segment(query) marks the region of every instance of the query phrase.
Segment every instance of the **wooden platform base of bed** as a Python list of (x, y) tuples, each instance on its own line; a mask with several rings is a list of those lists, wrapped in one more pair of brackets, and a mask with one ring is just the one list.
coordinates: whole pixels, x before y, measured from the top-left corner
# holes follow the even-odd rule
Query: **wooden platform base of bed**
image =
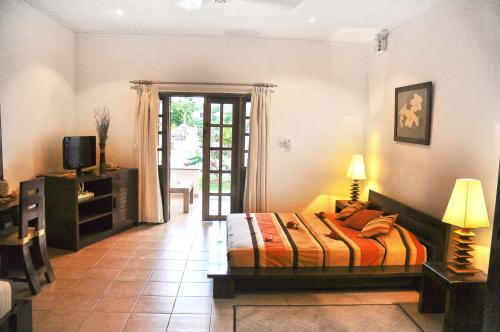
[(308, 290), (386, 288), (407, 288), (416, 289), (420, 288), (421, 272), (421, 265), (418, 266), (361, 267), (347, 268), (304, 268), (300, 269), (284, 268), (253, 269), (249, 268), (235, 268), (228, 270), (219, 269), (215, 268), (208, 272), (208, 277), (213, 279), (213, 298), (234, 298), (236, 291), (261, 290)]

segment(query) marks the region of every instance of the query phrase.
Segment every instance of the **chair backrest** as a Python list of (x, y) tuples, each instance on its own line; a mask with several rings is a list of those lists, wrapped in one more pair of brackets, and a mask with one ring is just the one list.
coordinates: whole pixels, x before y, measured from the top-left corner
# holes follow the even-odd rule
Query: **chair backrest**
[(21, 182), (20, 187), (19, 231), (19, 238), (25, 238), (28, 234), (28, 227), (32, 224), (35, 228), (36, 233), (42, 235), (45, 228), (45, 207), (44, 184), (44, 178), (42, 177), (30, 180)]

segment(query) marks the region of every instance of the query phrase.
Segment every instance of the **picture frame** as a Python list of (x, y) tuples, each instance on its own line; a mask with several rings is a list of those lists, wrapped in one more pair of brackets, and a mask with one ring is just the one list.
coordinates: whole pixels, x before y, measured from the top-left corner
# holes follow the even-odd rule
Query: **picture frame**
[(418, 84), (395, 88), (395, 106), (394, 129), (394, 141), (404, 142), (425, 145), (430, 145), (430, 140), (432, 116), (432, 100), (433, 86), (432, 81)]

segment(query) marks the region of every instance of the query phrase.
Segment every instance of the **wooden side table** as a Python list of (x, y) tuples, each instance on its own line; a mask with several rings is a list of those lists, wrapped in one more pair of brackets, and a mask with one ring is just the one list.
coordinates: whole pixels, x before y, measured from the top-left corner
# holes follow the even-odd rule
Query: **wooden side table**
[(183, 212), (185, 213), (189, 213), (189, 207), (190, 203), (193, 203), (193, 190), (193, 182), (172, 182), (170, 188), (170, 193), (182, 193), (183, 195)]
[(347, 206), (349, 201), (347, 200), (336, 200), (336, 204), (335, 211), (337, 213), (339, 212)]
[(469, 275), (458, 275), (447, 269), (446, 263), (431, 263), (427, 262), (423, 264), (422, 273), (422, 280), (419, 304), (419, 312), (424, 313), (430, 313), (445, 312), (444, 326), (443, 331), (481, 331), (482, 325), (487, 276), (483, 272), (479, 272)]

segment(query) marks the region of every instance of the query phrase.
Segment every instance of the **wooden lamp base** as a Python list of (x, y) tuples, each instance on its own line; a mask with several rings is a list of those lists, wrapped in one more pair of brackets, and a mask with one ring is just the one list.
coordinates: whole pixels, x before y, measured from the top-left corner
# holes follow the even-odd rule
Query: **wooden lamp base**
[(350, 203), (355, 202), (359, 200), (359, 196), (360, 182), (359, 180), (352, 180), (351, 189), (351, 196)]
[(451, 239), (455, 242), (451, 246), (456, 249), (453, 254), (454, 257), (448, 262), (447, 268), (455, 273), (460, 274), (473, 274), (481, 270), (472, 267), (472, 262), (468, 261), (473, 257), (471, 253), (474, 249), (470, 246), (476, 243), (471, 239), (476, 235), (469, 229), (462, 228), (453, 232), (458, 236), (455, 236)]

